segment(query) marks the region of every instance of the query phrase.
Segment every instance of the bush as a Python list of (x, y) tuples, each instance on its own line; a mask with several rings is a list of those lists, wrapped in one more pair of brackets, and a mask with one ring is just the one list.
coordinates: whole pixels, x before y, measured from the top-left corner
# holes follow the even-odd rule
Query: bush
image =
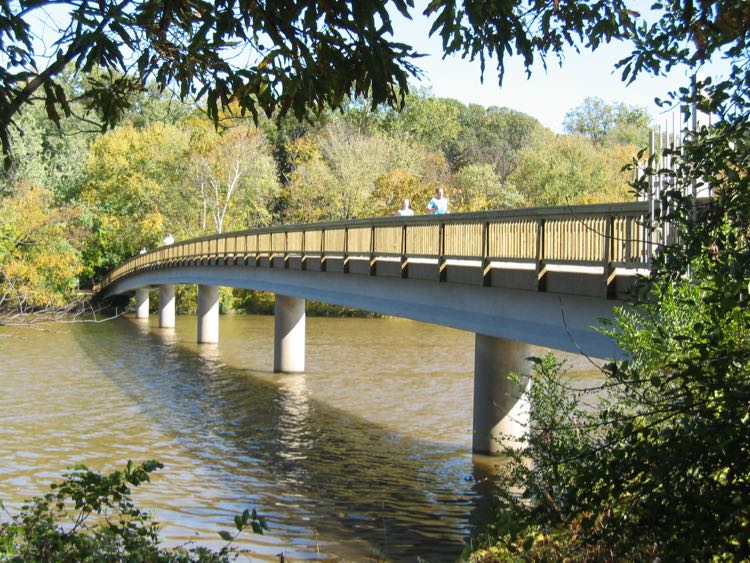
[(149, 514), (137, 508), (131, 498), (131, 488), (150, 481), (150, 473), (164, 466), (157, 461), (147, 461), (139, 465), (128, 463), (124, 471), (115, 471), (107, 475), (92, 471), (81, 465), (66, 473), (62, 482), (51, 485), (52, 492), (26, 502), (19, 513), (0, 523), (0, 560), (11, 562), (42, 561), (68, 562), (91, 561), (196, 562), (223, 562), (235, 559), (231, 543), (247, 527), (259, 534), (268, 529), (264, 519), (253, 510), (235, 517), (235, 533), (223, 531), (219, 535), (228, 543), (217, 552), (201, 547), (166, 549), (159, 546), (159, 524), (152, 519)]

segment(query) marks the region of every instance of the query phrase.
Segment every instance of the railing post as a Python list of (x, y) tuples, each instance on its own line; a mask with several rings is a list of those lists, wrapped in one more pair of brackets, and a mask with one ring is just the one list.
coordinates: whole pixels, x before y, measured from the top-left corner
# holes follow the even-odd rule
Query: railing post
[(320, 266), (321, 272), (326, 272), (326, 240), (325, 242), (326, 236), (326, 229), (321, 229), (321, 243), (320, 253), (321, 251)]
[(604, 297), (607, 299), (614, 299), (616, 292), (616, 286), (615, 282), (616, 278), (612, 262), (614, 240), (613, 231), (614, 218), (612, 214), (606, 214), (605, 232), (603, 269), (605, 286), (604, 291)]
[(288, 238), (288, 231), (284, 231), (284, 245), (283, 268), (288, 270), (289, 266), (289, 261)]
[(439, 282), (445, 282), (447, 278), (447, 264), (445, 254), (445, 223), (441, 222), (439, 225), (439, 246), (438, 244), (439, 252), (438, 262), (439, 278)]
[(349, 263), (348, 242), (348, 238), (349, 228), (345, 226), (344, 231), (344, 235), (343, 258), (343, 269), (344, 273), (349, 273)]
[(376, 276), (376, 267), (375, 244), (375, 227), (374, 225), (370, 227), (371, 231), (370, 244), (370, 250), (369, 273), (370, 276)]
[(546, 291), (546, 275), (545, 252), (545, 233), (546, 221), (544, 218), (540, 218), (537, 223), (536, 250), (536, 264), (537, 290), (541, 292)]
[(482, 232), (482, 284), (485, 288), (491, 286), (491, 265), (489, 255), (489, 236), (490, 224), (488, 220), (483, 223)]
[(632, 253), (632, 227), (633, 217), (630, 215), (626, 216), (625, 231), (625, 240), (624, 253), (623, 260), (628, 263), (633, 262)]
[(305, 271), (307, 268), (307, 262), (306, 239), (305, 235), (307, 231), (303, 230), (301, 236), (301, 252), (300, 267), (301, 271)]
[(408, 278), (408, 269), (407, 246), (407, 227), (404, 223), (401, 230), (401, 243), (400, 247), (401, 253), (401, 278)]

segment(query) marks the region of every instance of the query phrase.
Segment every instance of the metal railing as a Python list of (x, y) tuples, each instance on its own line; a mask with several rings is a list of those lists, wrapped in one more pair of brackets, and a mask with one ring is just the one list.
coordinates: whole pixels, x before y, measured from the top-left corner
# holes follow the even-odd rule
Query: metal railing
[(97, 292), (125, 276), (158, 267), (227, 263), (276, 268), (312, 269), (378, 275), (378, 262), (397, 262), (406, 278), (410, 262), (434, 265), (438, 281), (446, 281), (445, 270), (447, 265), (481, 267), (481, 278), (487, 286), (489, 273), (500, 263), (521, 263), (542, 273), (548, 265), (601, 266), (606, 278), (617, 268), (646, 269), (654, 250), (650, 238), (648, 201), (615, 204), (519, 209), (488, 212), (406, 217), (384, 217), (337, 222), (276, 226), (222, 234), (182, 241), (133, 257), (114, 270), (95, 288)]

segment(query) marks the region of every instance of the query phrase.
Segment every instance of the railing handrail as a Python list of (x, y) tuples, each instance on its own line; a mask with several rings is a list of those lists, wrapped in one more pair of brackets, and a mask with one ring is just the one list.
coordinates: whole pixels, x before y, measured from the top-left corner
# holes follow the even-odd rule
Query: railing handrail
[[(515, 243), (514, 235), (522, 239), (517, 244), (522, 250), (507, 251), (524, 254), (516, 257), (519, 261), (536, 261), (540, 269), (547, 258), (553, 262), (558, 256), (571, 255), (570, 262), (606, 264), (617, 261), (616, 255), (630, 262), (632, 256), (638, 257), (633, 263), (647, 263), (650, 250), (646, 249), (645, 224), (649, 209), (648, 202), (632, 202), (529, 208), (441, 215), (391, 216), (303, 224), (279, 225), (215, 234), (183, 240), (130, 258), (111, 272), (96, 289), (97, 291), (120, 277), (143, 267), (175, 258), (203, 256), (255, 255), (283, 256), (288, 260), (290, 235), (299, 235), (305, 248), (302, 253), (310, 256), (326, 254), (325, 238), (335, 232), (343, 232), (343, 244), (340, 250), (335, 244), (328, 248), (333, 252), (348, 254), (350, 239), (349, 233), (369, 230), (369, 250), (352, 252), (353, 256), (371, 255), (374, 260), (377, 235), (381, 234), (393, 248), (380, 252), (379, 256), (428, 257), (438, 260), (442, 272), (446, 259), (456, 255), (446, 250), (446, 232), (450, 226), (467, 239), (448, 239), (455, 249), (465, 243), (473, 248), (481, 245), (481, 251), (459, 254), (468, 258), (489, 259), (500, 255), (490, 253), (490, 239), (506, 245)], [(305, 247), (306, 236), (313, 240), (320, 236), (320, 249)], [(517, 223), (515, 233), (500, 232), (501, 226)], [(407, 250), (407, 239), (414, 247), (427, 248), (426, 252)], [(565, 251), (564, 244), (571, 244), (571, 240), (579, 244), (572, 252)], [(247, 240), (255, 236), (256, 249), (249, 249)], [(624, 222), (616, 235), (614, 223), (616, 219)], [(236, 251), (237, 241), (244, 238), (243, 251)], [(283, 245), (274, 246), (277, 235), (283, 235)], [(616, 253), (615, 239), (622, 242), (622, 248)], [(260, 249), (262, 236), (269, 236), (263, 242), (268, 248)], [(201, 253), (184, 253), (186, 246)], [(400, 227), (400, 235), (395, 235), (392, 227)], [(401, 237), (399, 246), (395, 244), (393, 236)], [(490, 225), (497, 228), (493, 236), (490, 232)], [(229, 244), (236, 250), (226, 250)], [(438, 227), (436, 232), (428, 227)]]
[(490, 211), (455, 213), (436, 215), (429, 214), (409, 216), (385, 216), (313, 223), (298, 223), (286, 225), (276, 225), (265, 227), (256, 227), (244, 230), (219, 233), (184, 240), (179, 243), (197, 242), (246, 235), (286, 232), (326, 230), (338, 228), (365, 228), (369, 226), (437, 224), (446, 223), (457, 223), (469, 220), (475, 221), (520, 218), (556, 218), (583, 215), (590, 216), (613, 213), (618, 214), (641, 213), (649, 209), (646, 201), (604, 204), (592, 204), (568, 206), (551, 206), (509, 209)]

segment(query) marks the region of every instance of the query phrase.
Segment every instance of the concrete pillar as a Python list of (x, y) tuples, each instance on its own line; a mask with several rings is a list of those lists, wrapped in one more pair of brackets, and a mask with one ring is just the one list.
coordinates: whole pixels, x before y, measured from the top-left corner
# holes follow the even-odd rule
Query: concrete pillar
[(274, 372), (283, 372), (288, 373), (303, 372), (305, 368), (305, 300), (303, 299), (276, 294), (275, 301), (274, 348)]
[(197, 343), (218, 343), (219, 339), (219, 309), (218, 286), (202, 285), (198, 285), (197, 322), (198, 322), (197, 339)]
[(146, 287), (147, 288), (140, 288), (136, 289), (136, 319), (148, 319), (149, 315), (149, 292), (150, 288)]
[(524, 432), (529, 420), (528, 402), (522, 395), (523, 391), (530, 383), (530, 379), (525, 378), (521, 387), (510, 381), (507, 375), (511, 372), (526, 374), (531, 372), (530, 362), (525, 359), (534, 353), (532, 346), (516, 341), (476, 334), (475, 339), (474, 405), (473, 420), (473, 452), (480, 454), (492, 454), (501, 453), (503, 446), (513, 446)]
[(171, 284), (167, 284), (159, 286), (159, 326), (162, 328), (175, 328), (175, 286)]

